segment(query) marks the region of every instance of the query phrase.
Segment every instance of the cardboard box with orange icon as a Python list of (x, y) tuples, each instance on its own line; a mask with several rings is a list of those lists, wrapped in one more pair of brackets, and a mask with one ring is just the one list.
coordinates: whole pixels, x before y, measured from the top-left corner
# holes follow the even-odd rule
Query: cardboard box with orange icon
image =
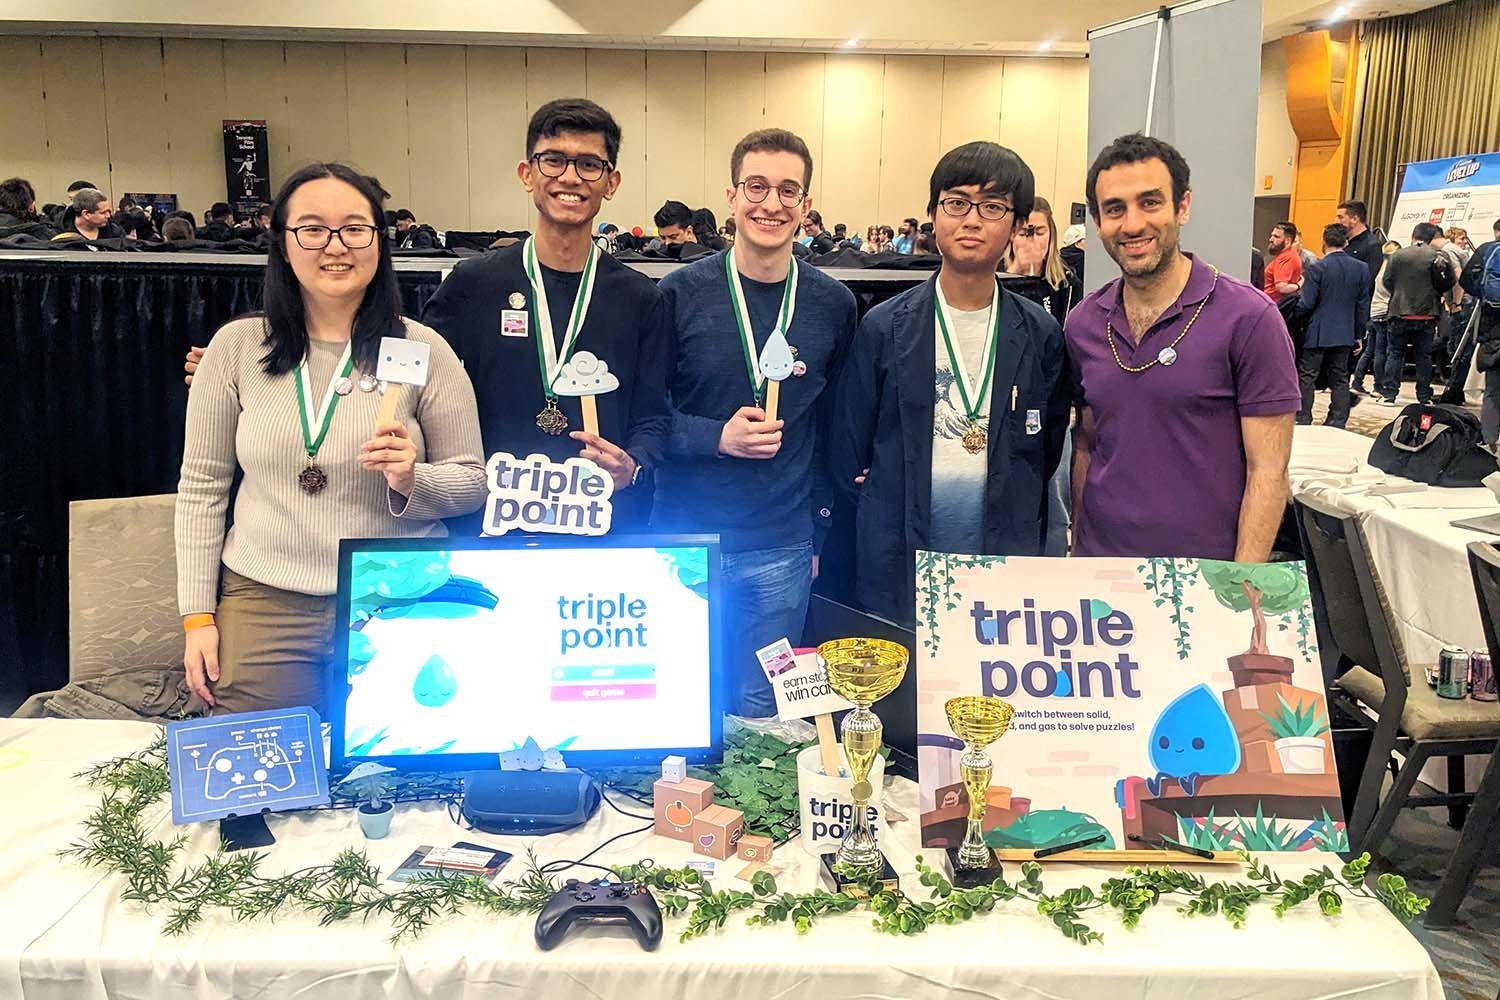
[(653, 786), (654, 830), (656, 834), (687, 842), (693, 841), (694, 818), (713, 804), (713, 785), (709, 782), (692, 778), (684, 778), (680, 781), (657, 780)]

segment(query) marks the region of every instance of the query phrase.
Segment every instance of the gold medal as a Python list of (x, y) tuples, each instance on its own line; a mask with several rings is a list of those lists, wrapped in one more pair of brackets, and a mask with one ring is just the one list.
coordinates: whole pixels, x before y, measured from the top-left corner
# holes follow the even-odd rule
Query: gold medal
[(559, 436), (568, 428), (568, 420), (558, 407), (555, 399), (549, 398), (546, 406), (536, 417), (536, 426), (544, 432), (552, 436)]
[(969, 454), (978, 454), (984, 451), (987, 445), (987, 433), (979, 427), (978, 423), (971, 421), (961, 440), (962, 445)]

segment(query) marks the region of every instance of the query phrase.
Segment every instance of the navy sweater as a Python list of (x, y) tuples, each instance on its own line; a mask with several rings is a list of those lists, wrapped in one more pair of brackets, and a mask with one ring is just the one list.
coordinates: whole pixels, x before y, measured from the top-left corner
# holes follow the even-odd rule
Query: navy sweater
[[(820, 542), (829, 525), (832, 489), (826, 461), (832, 387), (856, 325), (856, 300), (844, 285), (800, 260), (795, 315), (786, 336), (807, 371), (781, 382), (778, 417), (785, 421), (781, 448), (771, 460), (748, 460), (719, 455), (718, 445), (723, 426), (740, 407), (756, 405), (724, 268), (723, 252), (678, 269), (660, 281), (674, 340), (666, 379), (672, 419), (666, 458), (658, 472), (652, 526), (658, 530), (719, 532), (723, 551), (732, 552)], [(742, 276), (758, 356), (774, 323), (782, 299), (783, 283), (758, 283)]]

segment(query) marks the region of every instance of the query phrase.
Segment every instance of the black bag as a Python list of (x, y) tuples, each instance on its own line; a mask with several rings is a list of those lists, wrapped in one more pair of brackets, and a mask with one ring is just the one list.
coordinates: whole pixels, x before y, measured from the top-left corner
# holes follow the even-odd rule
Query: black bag
[(1482, 448), (1480, 424), (1476, 417), (1461, 406), (1413, 403), (1406, 406), (1398, 417), (1379, 432), (1368, 458), (1369, 464), (1386, 472), (1419, 482), (1442, 487), (1474, 487), (1482, 485), (1483, 478), (1497, 470), (1496, 457)]

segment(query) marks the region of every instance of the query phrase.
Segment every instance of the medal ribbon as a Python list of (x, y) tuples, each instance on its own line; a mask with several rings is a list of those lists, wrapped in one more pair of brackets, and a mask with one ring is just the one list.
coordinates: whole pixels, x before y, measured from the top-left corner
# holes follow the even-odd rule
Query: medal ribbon
[(523, 256), (526, 272), (533, 291), (534, 314), (537, 321), (536, 335), (539, 367), (541, 373), (544, 394), (550, 403), (558, 398), (552, 388), (562, 368), (571, 357), (589, 308), (597, 275), (596, 262), (601, 253), (599, 246), (590, 240), (590, 250), (572, 308), (560, 352), (556, 343), (548, 301), (536, 255), (533, 237), (528, 237), (524, 246)]
[[(734, 251), (733, 247), (724, 253), (725, 268), (731, 297), (735, 308), (735, 317), (741, 338), (748, 374), (757, 404), (763, 405), (765, 389), (765, 377), (760, 371), (752, 326), (741, 280), (733, 259)], [(799, 274), (795, 258), (791, 258), (782, 301), (774, 329), (780, 330), (785, 335), (789, 330), (794, 315)]]
[(965, 412), (971, 422), (977, 423), (990, 392), (998, 338), (999, 314), (999, 289), (998, 280), (995, 296), (990, 307), (990, 327), (983, 350), (983, 369), (978, 385), (970, 382), (962, 354), (953, 344), (945, 314), (949, 309), (942, 292), (940, 283), (935, 283), (935, 311), (936, 321), (954, 373)]
[[(334, 410), (339, 400), (334, 388), (341, 379), (348, 378), (353, 368), (352, 337), (345, 349), (336, 369), (326, 388), (321, 404), (315, 412), (309, 413), (308, 406), (312, 394), (309, 382), (308, 364), (305, 356), (296, 371), (294, 382), (304, 446), (310, 460), (315, 457), (330, 428)], [(313, 428), (317, 428), (315, 437)]]

